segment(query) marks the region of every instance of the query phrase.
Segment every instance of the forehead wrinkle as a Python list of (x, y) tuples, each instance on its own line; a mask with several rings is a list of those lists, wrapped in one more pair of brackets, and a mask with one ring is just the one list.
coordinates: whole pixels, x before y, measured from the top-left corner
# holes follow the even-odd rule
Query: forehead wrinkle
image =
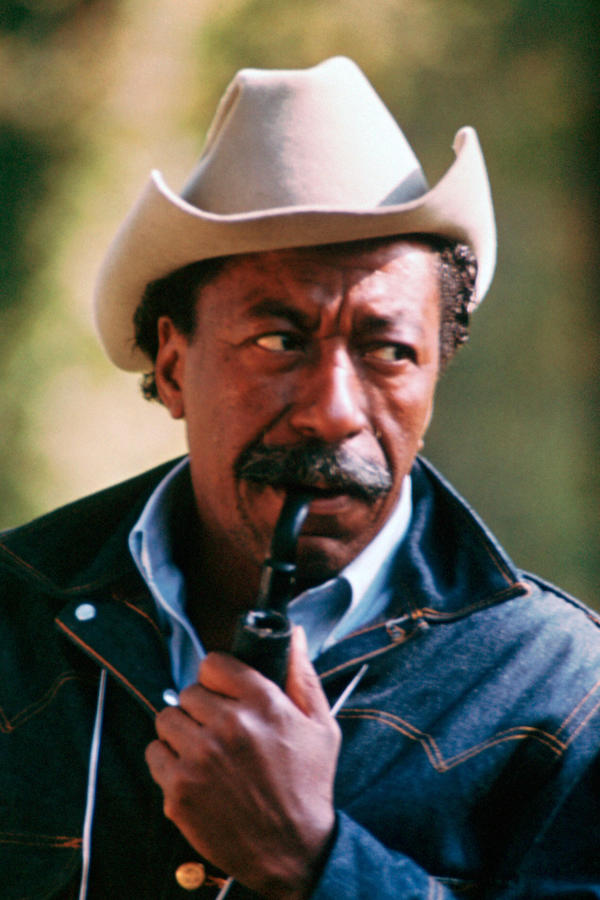
[(339, 299), (343, 292), (343, 276), (338, 265), (333, 263), (324, 264), (321, 260), (315, 261), (307, 258), (288, 268), (288, 278), (292, 283), (292, 292), (294, 283), (307, 291), (306, 296), (308, 300), (322, 307)]
[(412, 291), (412, 279), (406, 277), (404, 267), (399, 271), (384, 267), (377, 269), (366, 269), (362, 277), (354, 279), (348, 289), (350, 294), (355, 290), (360, 290), (360, 302), (356, 308), (357, 317), (378, 320), (381, 326), (398, 324), (400, 322), (412, 323), (414, 319), (419, 319), (419, 310)]
[[(254, 259), (254, 272), (264, 283), (264, 289), (260, 284), (253, 290), (257, 292), (262, 290), (274, 296), (278, 293), (283, 297), (294, 297), (298, 286), (308, 288), (314, 299), (321, 302), (323, 295), (326, 302), (330, 294), (338, 294), (341, 277), (341, 267), (338, 260), (333, 261), (316, 259), (304, 255), (285, 257), (274, 253), (266, 253), (261, 265)], [(329, 270), (327, 278), (325, 270)], [(275, 292), (272, 285), (276, 285)]]
[(372, 331), (402, 322), (412, 321), (410, 297), (405, 296), (405, 278), (410, 272), (410, 261), (397, 257), (392, 260), (383, 259), (378, 266), (375, 260), (343, 253), (332, 256), (306, 251), (281, 255), (270, 252), (260, 259), (247, 259), (251, 264), (251, 283), (243, 293), (241, 311), (256, 319), (263, 315), (283, 316), (299, 326), (314, 329), (323, 315), (332, 327), (339, 326), (348, 310), (353, 320), (361, 319), (367, 331)]
[[(318, 327), (317, 320), (321, 320), (323, 327), (339, 329), (345, 321), (348, 326), (362, 330), (369, 334), (406, 323), (413, 324), (412, 307), (403, 300), (402, 287), (403, 279), (402, 272), (389, 272), (385, 266), (378, 268), (361, 263), (353, 256), (341, 256), (333, 259), (303, 260), (300, 265), (295, 264), (286, 269), (289, 278), (280, 279), (284, 282), (291, 280), (293, 293), (293, 285), (310, 288), (308, 294), (299, 294), (311, 306), (314, 302), (320, 309), (315, 310), (314, 327)], [(399, 285), (397, 295), (389, 287), (395, 283)], [(308, 312), (307, 319), (312, 318)], [(417, 325), (421, 333), (423, 329)]]
[(284, 299), (279, 299), (275, 297), (267, 297), (259, 293), (259, 298), (255, 303), (251, 302), (246, 309), (246, 313), (249, 317), (258, 319), (268, 317), (281, 318), (286, 319), (299, 328), (308, 329), (312, 327), (315, 319), (308, 313), (300, 309)]
[[(368, 334), (388, 327), (394, 323), (395, 317), (390, 312), (390, 297), (384, 281), (379, 278), (381, 271), (355, 265), (344, 267), (342, 271), (342, 294), (337, 316), (337, 321), (341, 320), (343, 313), (347, 310), (350, 317), (357, 329)], [(380, 285), (372, 285), (375, 280)]]
[(275, 259), (275, 265), (268, 258), (263, 265), (254, 267), (253, 283), (243, 293), (239, 310), (241, 314), (253, 319), (273, 317), (286, 319), (299, 328), (313, 331), (318, 329), (323, 316), (341, 299), (340, 292), (341, 278), (339, 267), (334, 263), (327, 266), (328, 272), (320, 261), (301, 259), (279, 261)]

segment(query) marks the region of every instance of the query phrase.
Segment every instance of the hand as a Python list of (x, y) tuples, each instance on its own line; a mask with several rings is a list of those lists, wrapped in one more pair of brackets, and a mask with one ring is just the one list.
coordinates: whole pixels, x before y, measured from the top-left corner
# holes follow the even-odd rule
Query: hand
[(339, 728), (330, 715), (328, 703), (317, 676), (306, 655), (306, 645), (302, 629), (294, 629), (285, 694), (256, 671), (226, 654), (210, 653), (201, 664), (198, 683), (181, 692), (179, 708), (166, 708), (156, 717), (158, 740), (150, 744), (145, 754), (152, 776), (164, 793), (164, 811), (199, 854), (264, 897), (299, 900), (307, 896), (334, 826), (333, 787), (340, 742)]

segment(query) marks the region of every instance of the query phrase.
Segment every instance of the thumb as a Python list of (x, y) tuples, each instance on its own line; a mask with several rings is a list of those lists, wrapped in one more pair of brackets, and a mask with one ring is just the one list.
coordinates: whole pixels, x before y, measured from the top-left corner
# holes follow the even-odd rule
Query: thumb
[(320, 719), (327, 719), (330, 715), (329, 703), (321, 685), (320, 680), (308, 657), (306, 637), (304, 630), (301, 626), (295, 626), (292, 635), (286, 683), (286, 693), (295, 705), (308, 717)]

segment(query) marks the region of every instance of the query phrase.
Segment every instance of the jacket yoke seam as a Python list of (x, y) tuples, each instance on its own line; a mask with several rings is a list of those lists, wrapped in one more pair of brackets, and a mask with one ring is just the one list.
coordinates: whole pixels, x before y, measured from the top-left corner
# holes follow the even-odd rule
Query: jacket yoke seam
[(518, 589), (522, 589), (522, 593), (517, 596), (526, 597), (532, 594), (532, 590), (525, 582), (513, 582), (503, 590), (495, 593), (488, 597), (477, 602), (460, 608), (451, 612), (447, 612), (430, 607), (423, 607), (418, 613), (425, 617), (442, 622), (450, 621), (489, 607), (508, 598)]
[[(60, 587), (55, 582), (43, 573), (31, 563), (24, 559), (4, 544), (0, 544), (0, 548), (19, 569), (24, 569), (28, 574), (31, 577), (46, 588), (53, 595), (66, 598), (83, 593), (88, 593), (103, 589), (106, 585), (107, 579), (99, 579), (85, 583), (73, 585), (69, 587)], [(115, 576), (112, 574), (109, 580), (115, 580)]]
[[(384, 647), (366, 653), (348, 660), (341, 664), (319, 674), (320, 679), (325, 679), (352, 666), (369, 660), (398, 647), (400, 642), (394, 642)], [(402, 640), (402, 644), (406, 643), (409, 639), (418, 633), (418, 631), (415, 631)]]
[[(571, 721), (587, 703), (590, 698), (597, 692), (600, 687), (600, 678), (590, 689), (579, 702), (561, 724), (557, 730), (557, 734), (564, 730)], [(575, 729), (568, 739), (569, 744), (572, 740), (598, 708), (600, 701), (598, 701), (586, 715)]]
[(38, 581), (54, 590), (55, 587), (54, 583), (46, 576), (30, 563), (18, 555), (4, 544), (0, 544), (0, 547), (12, 561), (17, 563), (19, 567), (23, 568)]
[(445, 758), (433, 736), (418, 729), (399, 717), (376, 709), (348, 709), (338, 712), (338, 719), (366, 719), (380, 722), (393, 728), (409, 739), (421, 745), (432, 767), (440, 773), (444, 773), (458, 765), (490, 748), (511, 740), (535, 739), (551, 750), (559, 757), (563, 754), (567, 746), (553, 735), (533, 726), (517, 726), (498, 733), (458, 754)]

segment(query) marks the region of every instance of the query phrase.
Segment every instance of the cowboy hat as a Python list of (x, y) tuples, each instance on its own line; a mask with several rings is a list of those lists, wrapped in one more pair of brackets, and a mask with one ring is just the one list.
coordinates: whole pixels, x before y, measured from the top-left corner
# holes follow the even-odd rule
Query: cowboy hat
[(306, 70), (240, 70), (221, 101), (196, 168), (179, 196), (168, 187), (159, 171), (155, 171), (115, 237), (99, 273), (95, 298), (96, 320), (102, 342), (113, 363), (126, 370), (148, 370), (153, 363), (134, 345), (133, 316), (148, 283), (194, 261), (225, 255), (341, 242), (400, 234), (429, 234), (469, 244), (478, 260), (478, 273), (473, 307), (482, 299), (494, 275), (496, 238), (493, 210), (484, 160), (475, 131), (467, 126), (458, 132), (453, 143), (456, 159), (434, 188), (429, 189), (420, 165), (399, 127), (359, 68), (350, 60), (338, 56)]

